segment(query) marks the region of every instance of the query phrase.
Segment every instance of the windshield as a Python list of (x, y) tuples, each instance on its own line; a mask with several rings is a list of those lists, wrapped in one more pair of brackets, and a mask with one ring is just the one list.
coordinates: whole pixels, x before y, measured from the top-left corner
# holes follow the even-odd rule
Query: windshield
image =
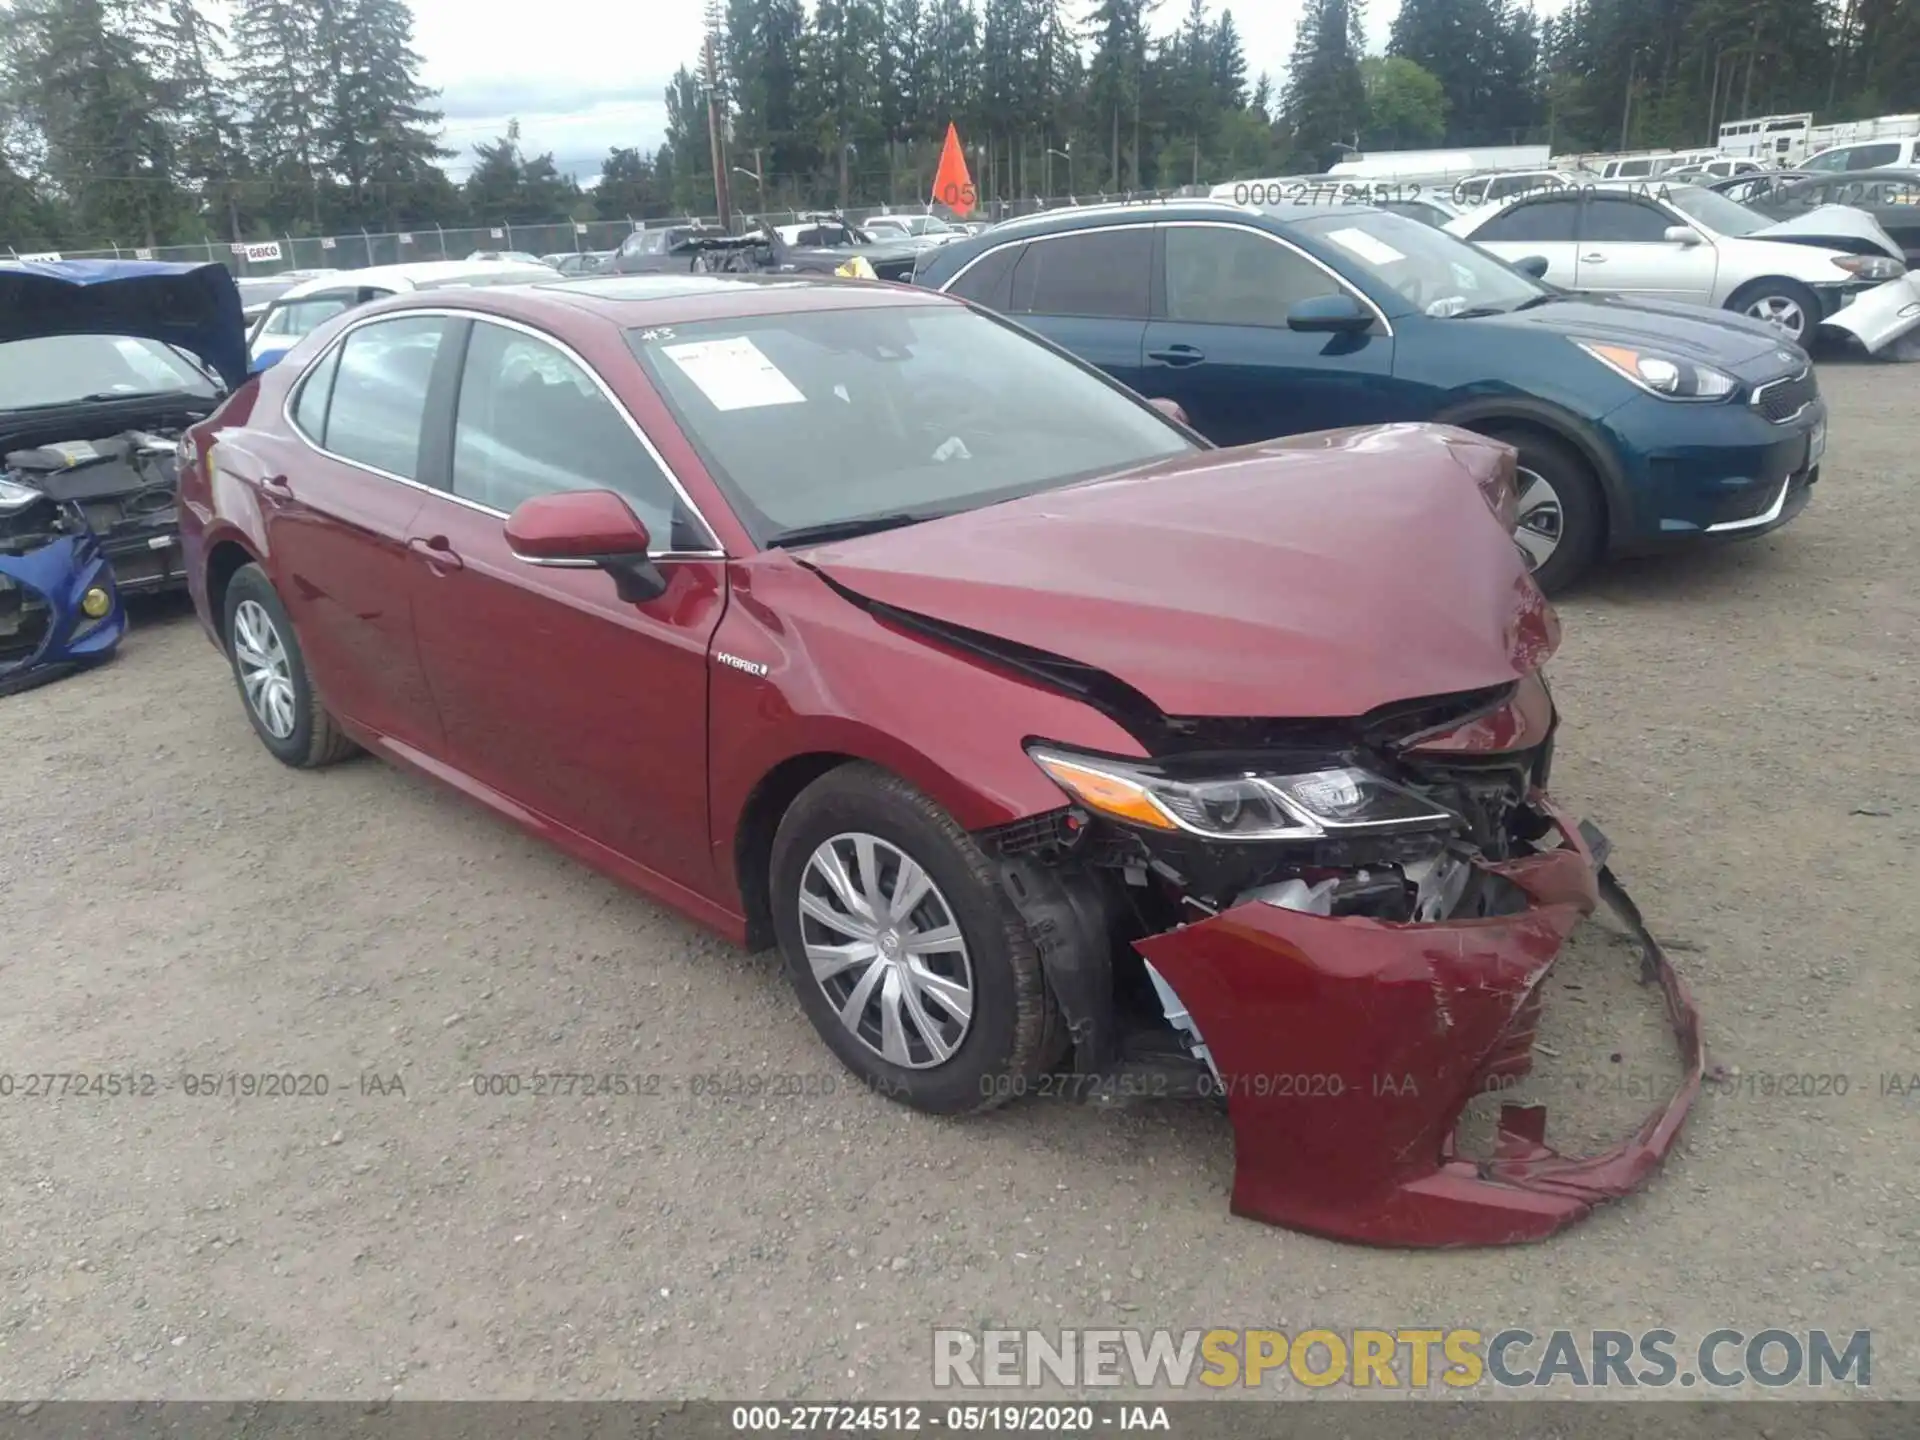
[(183, 356), (158, 341), (135, 337), (90, 334), (40, 337), (0, 344), (0, 409), (16, 409), (74, 403), (90, 397), (114, 398), (159, 393), (183, 393), (211, 399), (219, 393), (214, 383)]
[(1662, 186), (1662, 198), (1691, 219), (1698, 221), (1709, 230), (1721, 235), (1739, 237), (1750, 235), (1776, 222), (1724, 196), (1702, 187), (1687, 185)]
[(991, 318), (959, 307), (917, 305), (799, 312), (629, 332), (629, 342), (758, 544), (779, 544), (796, 532), (848, 524), (855, 530), (971, 509), (1195, 450), (1199, 445), (1152, 409), (1085, 368)]
[(1393, 213), (1361, 212), (1315, 217), (1298, 223), (1301, 231), (1338, 249), (1341, 259), (1393, 291), (1425, 315), (1443, 317), (1470, 311), (1477, 313), (1504, 312), (1553, 292), (1480, 249), (1429, 225)]

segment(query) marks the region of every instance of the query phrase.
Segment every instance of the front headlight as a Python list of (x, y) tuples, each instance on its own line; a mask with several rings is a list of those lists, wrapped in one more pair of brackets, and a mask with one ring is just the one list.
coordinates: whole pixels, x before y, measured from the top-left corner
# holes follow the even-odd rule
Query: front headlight
[(1151, 766), (1036, 747), (1029, 752), (1036, 763), (1073, 799), (1105, 817), (1148, 829), (1191, 834), (1218, 841), (1305, 840), (1358, 832), (1387, 832), (1449, 827), (1460, 818), (1415, 793), (1365, 769), (1343, 766), (1293, 773), (1245, 772), (1193, 778), (1171, 776)]
[(1902, 262), (1886, 256), (1862, 256), (1841, 255), (1830, 257), (1836, 266), (1861, 280), (1880, 282), (1898, 279), (1906, 275), (1906, 266)]
[(1665, 398), (1687, 400), (1717, 400), (1730, 395), (1739, 383), (1731, 376), (1713, 367), (1634, 347), (1595, 341), (1576, 340), (1578, 347), (1640, 388)]
[(0, 514), (11, 514), (25, 508), (42, 498), (42, 492), (35, 488), (8, 479), (0, 478)]

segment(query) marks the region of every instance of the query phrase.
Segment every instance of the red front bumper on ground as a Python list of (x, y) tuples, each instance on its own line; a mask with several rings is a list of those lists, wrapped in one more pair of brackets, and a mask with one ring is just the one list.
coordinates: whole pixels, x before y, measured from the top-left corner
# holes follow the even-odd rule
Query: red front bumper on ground
[[(1136, 948), (1177, 991), (1220, 1071), (1235, 1135), (1233, 1211), (1249, 1218), (1366, 1243), (1421, 1247), (1499, 1244), (1539, 1239), (1585, 1216), (1597, 1203), (1637, 1189), (1667, 1154), (1702, 1083), (1704, 1055), (1692, 1000), (1625, 895), (1599, 868), (1575, 827), (1555, 813), (1566, 847), (1492, 868), (1525, 891), (1533, 903), (1516, 916), (1419, 924), (1317, 916), (1260, 902), (1244, 903), (1202, 922), (1136, 942)], [(1643, 948), (1643, 978), (1661, 985), (1686, 1076), (1676, 1093), (1627, 1140), (1600, 1156), (1562, 1157), (1544, 1145), (1544, 1108), (1503, 1106), (1495, 1158), (1476, 1162), (1455, 1154), (1453, 1131), (1466, 1103), (1492, 1081), (1510, 1081), (1527, 1072), (1539, 1003), (1537, 987), (1575, 926), (1604, 901), (1633, 929)]]

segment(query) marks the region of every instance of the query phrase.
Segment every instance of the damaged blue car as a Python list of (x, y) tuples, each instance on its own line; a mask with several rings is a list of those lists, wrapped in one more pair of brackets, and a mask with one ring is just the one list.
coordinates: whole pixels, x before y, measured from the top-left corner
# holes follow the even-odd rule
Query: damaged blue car
[(248, 374), (242, 302), (231, 275), (217, 264), (0, 261), (0, 696), (31, 687), (109, 657), (126, 631), (123, 595), (157, 592), (185, 584), (179, 547), (176, 481), (177, 447), (186, 428), (209, 415)]

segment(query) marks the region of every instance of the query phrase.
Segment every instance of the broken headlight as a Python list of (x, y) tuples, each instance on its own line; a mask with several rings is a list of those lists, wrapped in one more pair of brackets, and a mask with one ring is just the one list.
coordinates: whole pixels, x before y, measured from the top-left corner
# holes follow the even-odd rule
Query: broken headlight
[(1250, 770), (1214, 776), (1179, 777), (1152, 766), (1034, 746), (1029, 755), (1072, 799), (1105, 817), (1148, 829), (1185, 832), (1218, 841), (1307, 840), (1347, 834), (1448, 828), (1460, 823), (1459, 817), (1417, 793), (1363, 768), (1339, 765), (1299, 772), (1273, 773)]

